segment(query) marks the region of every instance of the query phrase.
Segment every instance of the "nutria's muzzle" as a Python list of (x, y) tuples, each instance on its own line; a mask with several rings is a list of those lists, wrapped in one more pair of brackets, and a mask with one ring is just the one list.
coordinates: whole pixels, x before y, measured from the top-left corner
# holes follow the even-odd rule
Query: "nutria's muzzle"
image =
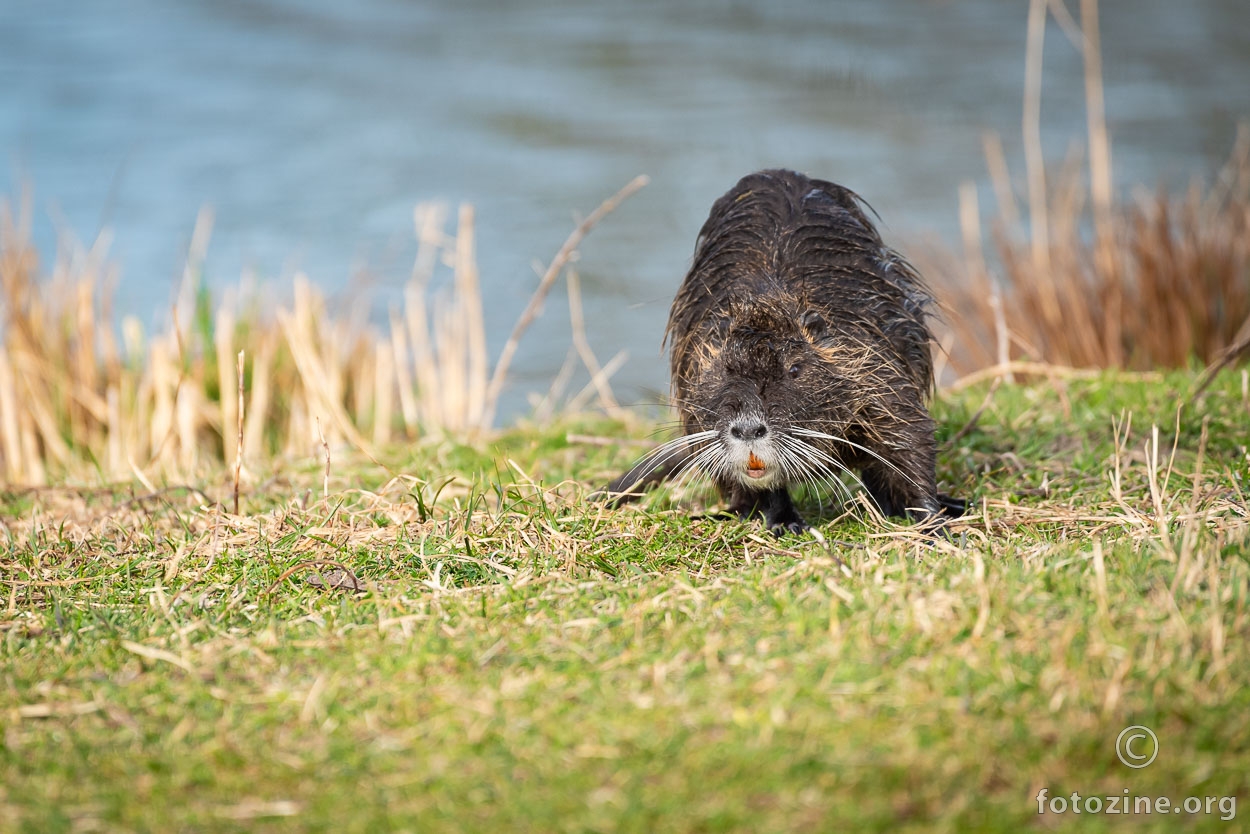
[(732, 420), (720, 437), (729, 471), (746, 488), (756, 490), (771, 488), (780, 478), (782, 469), (779, 465), (780, 455), (775, 445), (776, 432), (770, 430), (765, 420), (757, 415), (740, 415)]

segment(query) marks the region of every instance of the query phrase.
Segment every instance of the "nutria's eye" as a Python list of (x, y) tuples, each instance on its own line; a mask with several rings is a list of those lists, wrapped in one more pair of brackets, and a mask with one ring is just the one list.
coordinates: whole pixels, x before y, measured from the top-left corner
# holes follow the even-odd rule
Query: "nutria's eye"
[(802, 367), (800, 363), (796, 363), (790, 367), (788, 371), (788, 374), (791, 379), (794, 379), (798, 377), (801, 371)]

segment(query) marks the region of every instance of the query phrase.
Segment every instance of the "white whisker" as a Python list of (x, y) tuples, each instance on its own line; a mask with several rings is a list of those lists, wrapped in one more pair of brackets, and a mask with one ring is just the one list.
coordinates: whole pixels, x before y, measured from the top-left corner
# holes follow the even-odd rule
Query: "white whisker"
[(622, 483), (631, 487), (651, 475), (656, 469), (672, 460), (676, 455), (697, 453), (699, 445), (705, 445), (717, 435), (716, 431), (706, 431), (678, 437), (664, 443), (644, 456), (621, 480)]
[(874, 451), (862, 445), (838, 436), (815, 431), (810, 429), (796, 427), (790, 430), (798, 434), (842, 443), (864, 452), (882, 463), (919, 490), (923, 491), (924, 487), (892, 463)]
[(835, 457), (807, 442), (791, 435), (788, 440), (793, 443), (797, 452), (804, 453), (814, 458), (820, 465), (820, 470), (825, 473), (831, 483), (840, 487), (847, 500), (851, 500), (853, 496), (850, 490), (835, 473), (835, 470), (851, 477), (860, 487), (865, 488), (861, 479), (849, 468)]

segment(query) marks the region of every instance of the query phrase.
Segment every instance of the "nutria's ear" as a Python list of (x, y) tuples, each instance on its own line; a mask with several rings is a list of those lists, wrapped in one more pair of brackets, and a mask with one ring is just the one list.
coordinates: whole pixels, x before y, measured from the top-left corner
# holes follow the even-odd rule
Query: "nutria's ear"
[(823, 317), (816, 310), (809, 310), (802, 316), (801, 325), (804, 330), (814, 341), (823, 338), (827, 332), (827, 326)]
[(748, 317), (750, 312), (748, 305), (738, 298), (734, 297), (729, 299), (724, 305), (725, 316), (731, 327), (735, 326)]

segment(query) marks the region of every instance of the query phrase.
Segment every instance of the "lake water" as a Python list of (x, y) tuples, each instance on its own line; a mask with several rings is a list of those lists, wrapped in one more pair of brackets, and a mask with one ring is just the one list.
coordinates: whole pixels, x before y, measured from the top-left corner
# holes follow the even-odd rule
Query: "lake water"
[[(992, 203), (980, 147), (983, 130), (999, 131), (1018, 176), (1027, 2), (999, 0), (776, 0), (761, 3), (651, 0), (419, 3), (406, 0), (114, 0), (0, 0), (0, 194), (15, 195), (24, 179), (34, 186), (39, 244), (50, 254), (57, 228), (89, 241), (103, 225), (114, 230), (113, 256), (120, 266), (119, 308), (155, 322), (168, 312), (197, 210), (208, 203), (217, 215), (205, 272), (214, 287), (235, 284), (245, 267), (281, 287), (298, 268), (333, 293), (369, 291), (383, 310), (406, 279), (413, 251), (410, 211), (419, 200), (471, 201), (477, 208), (477, 235), (493, 353), (537, 282), (531, 263), (550, 258), (572, 227), (573, 212), (586, 213), (637, 173), (653, 182), (590, 235), (580, 260), (593, 345), (603, 360), (623, 348), (633, 357), (614, 381), (626, 401), (667, 386), (659, 344), (669, 301), (688, 264), (695, 235), (713, 200), (747, 171), (780, 164), (839, 181), (864, 194), (882, 216), (887, 239), (903, 247), (930, 234), (956, 242), (957, 188), (965, 178), (980, 181), (984, 206)], [(1214, 170), (1229, 151), (1237, 122), (1250, 116), (1250, 4), (1242, 0), (1122, 0), (1101, 3), (1107, 104), (1117, 184), (1180, 185)], [(1044, 147), (1056, 163), (1085, 131), (1080, 57), (1053, 22), (1048, 27), (1043, 105)], [(562, 363), (569, 341), (562, 295), (556, 293), (517, 356), (514, 392), (543, 387)]]

